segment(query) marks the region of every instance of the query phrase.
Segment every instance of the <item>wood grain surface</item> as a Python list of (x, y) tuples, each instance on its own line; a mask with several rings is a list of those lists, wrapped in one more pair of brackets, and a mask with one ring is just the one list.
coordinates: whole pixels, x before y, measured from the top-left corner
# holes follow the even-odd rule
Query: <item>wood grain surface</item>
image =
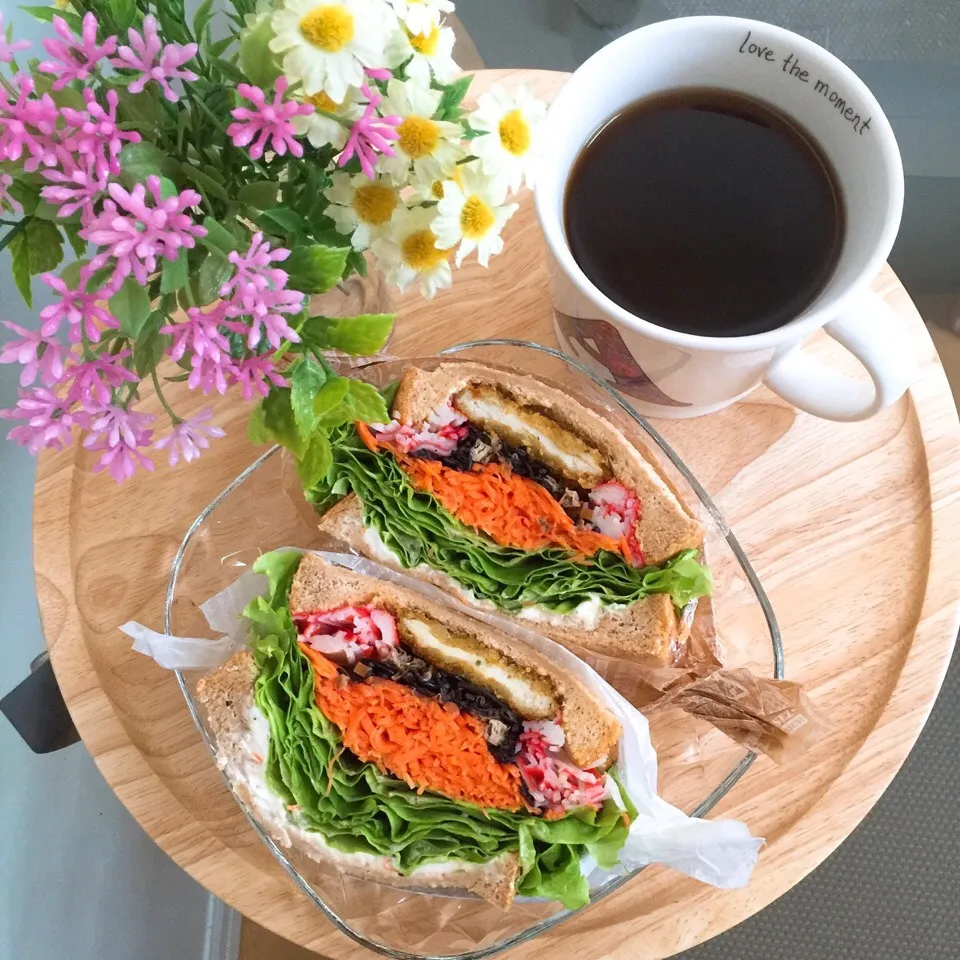
[[(774, 900), (804, 877), (854, 829), (891, 781), (921, 729), (943, 678), (957, 631), (960, 566), (955, 540), (960, 524), (960, 429), (950, 391), (926, 329), (893, 272), (885, 270), (874, 286), (895, 310), (919, 368), (910, 395), (868, 422), (841, 426), (802, 415), (762, 388), (737, 405), (706, 418), (658, 424), (717, 500), (764, 582), (782, 626), (788, 676), (803, 683), (835, 727), (803, 760), (781, 768), (761, 759), (713, 814), (740, 818), (768, 841), (752, 882), (744, 891), (718, 891), (658, 867), (646, 871), (622, 891), (508, 956), (515, 960), (541, 956), (651, 960), (672, 955), (723, 931)], [(165, 584), (172, 556), (194, 516), (255, 457), (244, 437), (245, 407), (231, 399), (213, 402), (228, 435), (194, 465), (140, 476), (119, 488), (92, 468), (92, 459), (79, 447), (41, 458), (36, 487), (34, 560), (42, 620), (57, 677), (84, 742), (117, 795), (159, 845), (198, 881), (256, 922), (309, 949), (343, 960), (367, 953), (330, 927), (263, 849), (222, 782), (191, 721), (173, 676), (132, 651), (116, 626), (131, 618), (160, 629)], [(391, 351), (401, 356), (422, 355), (463, 339), (510, 335), (554, 344), (542, 244), (529, 195), (505, 232), (507, 250), (484, 271), (471, 264), (456, 274), (454, 286), (429, 303), (406, 296)], [(541, 97), (554, 94), (564, 75), (538, 71), (487, 71), (477, 84), (528, 82)], [(833, 341), (819, 335), (807, 348), (844, 371), (857, 367)], [(176, 405), (190, 414), (209, 402), (181, 391)]]

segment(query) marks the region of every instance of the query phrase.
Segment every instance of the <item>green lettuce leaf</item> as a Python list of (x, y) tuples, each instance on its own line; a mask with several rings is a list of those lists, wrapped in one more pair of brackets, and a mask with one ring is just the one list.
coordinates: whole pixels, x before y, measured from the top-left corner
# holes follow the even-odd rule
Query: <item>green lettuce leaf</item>
[(364, 763), (343, 748), (338, 730), (315, 705), (312, 665), (299, 651), (287, 596), (301, 556), (293, 552), (273, 552), (260, 558), (253, 569), (269, 578), (268, 594), (252, 600), (244, 612), (251, 625), (251, 647), (259, 670), (254, 700), (270, 724), (270, 743), (266, 766), (266, 781), (288, 806), (295, 806), (298, 826), (321, 834), (327, 843), (341, 851), (390, 857), (399, 872), (407, 874), (422, 865), (452, 859), (482, 864), (508, 851), (519, 851), (521, 866), (518, 893), (557, 900), (571, 910), (588, 903), (588, 884), (580, 872), (580, 860), (587, 851), (604, 853), (604, 862), (614, 862), (629, 830), (618, 807), (610, 800), (598, 811), (584, 808), (552, 822), (521, 813), (482, 809), (430, 793), (419, 794), (404, 783), (381, 773), (373, 764)]
[(683, 551), (664, 565), (635, 569), (616, 554), (602, 550), (588, 563), (575, 562), (566, 551), (554, 548), (532, 551), (503, 547), (458, 521), (429, 494), (417, 492), (390, 454), (369, 452), (350, 423), (331, 432), (333, 462), (322, 482), (307, 491), (307, 497), (322, 513), (352, 490), (363, 503), (364, 523), (377, 531), (383, 541), (407, 570), (425, 564), (446, 574), (477, 597), (493, 602), (501, 611), (514, 612), (533, 603), (558, 613), (568, 613), (581, 603), (597, 596), (603, 605), (630, 604), (654, 593), (669, 594), (679, 610), (693, 598), (711, 594), (710, 571), (696, 560), (696, 550)]

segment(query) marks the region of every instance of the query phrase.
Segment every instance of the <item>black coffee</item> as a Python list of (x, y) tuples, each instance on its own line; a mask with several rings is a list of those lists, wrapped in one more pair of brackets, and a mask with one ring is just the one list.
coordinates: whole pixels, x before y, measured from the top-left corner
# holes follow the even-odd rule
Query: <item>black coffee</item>
[(823, 290), (838, 260), (844, 235), (844, 209), (835, 174), (819, 146), (802, 128), (768, 105), (732, 91), (686, 88), (636, 102), (602, 126), (583, 148), (572, 169), (566, 189), (564, 212), (566, 237), (576, 261), (590, 280), (605, 294), (634, 315), (673, 330), (709, 336), (741, 336), (772, 330), (795, 318)]

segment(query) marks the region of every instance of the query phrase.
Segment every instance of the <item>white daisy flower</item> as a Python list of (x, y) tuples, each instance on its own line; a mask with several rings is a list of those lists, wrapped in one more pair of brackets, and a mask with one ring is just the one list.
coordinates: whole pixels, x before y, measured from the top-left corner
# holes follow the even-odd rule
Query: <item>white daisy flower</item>
[(360, 104), (360, 93), (356, 88), (350, 87), (343, 101), (336, 102), (324, 92), (300, 97), (302, 101), (313, 105), (317, 112), (304, 116), (296, 116), (292, 120), (297, 136), (306, 136), (311, 145), (319, 149), (330, 143), (339, 152), (345, 145), (350, 131), (343, 124), (319, 111), (336, 114), (351, 123), (362, 115), (363, 108)]
[(302, 81), (304, 94), (308, 96), (323, 92), (337, 103), (344, 99), (350, 86), (358, 87), (364, 82), (364, 67), (379, 67), (383, 64), (387, 39), (398, 26), (388, 7), (380, 0), (285, 0), (272, 16), (271, 23), (275, 36), (270, 43), (271, 50), (282, 55), (282, 68), (291, 84)]
[(502, 182), (484, 175), (476, 162), (458, 167), (460, 174), (459, 183), (449, 179), (442, 184), (443, 194), (437, 205), (437, 215), (430, 226), (437, 239), (437, 247), (449, 249), (460, 243), (456, 255), (456, 266), (460, 266), (465, 258), (476, 249), (480, 266), (487, 267), (490, 256), (499, 254), (504, 247), (500, 232), (507, 221), (519, 207), (517, 203), (504, 204), (505, 186)]
[(451, 286), (452, 276), (448, 251), (439, 249), (431, 225), (436, 216), (436, 208), (417, 207), (397, 211), (385, 236), (374, 241), (371, 248), (388, 282), (398, 287), (402, 293), (413, 281), (417, 280), (423, 297), (432, 298), (438, 290)]
[[(409, 199), (418, 203), (436, 202), (443, 198), (445, 179), (434, 177), (429, 170), (426, 175), (420, 177), (414, 176), (409, 183), (410, 191)], [(460, 175), (463, 165), (457, 165), (450, 179), (460, 183)]]
[(439, 179), (452, 174), (458, 161), (466, 155), (460, 141), (463, 131), (462, 125), (432, 119), (438, 108), (442, 93), (412, 81), (392, 79), (388, 83), (386, 96), (381, 103), (380, 111), (383, 116), (394, 115), (403, 118), (397, 129), (398, 139), (393, 145), (397, 155), (393, 158), (383, 157), (380, 162), (380, 169), (391, 176), (398, 185), (408, 182), (411, 162), (417, 178), (429, 177)]
[(398, 190), (391, 181), (379, 176), (372, 181), (364, 174), (351, 175), (343, 172), (336, 172), (331, 175), (332, 185), (323, 191), (324, 195), (330, 202), (326, 212), (334, 221), (338, 232), (351, 235), (352, 246), (357, 250), (363, 250), (370, 246), (373, 240), (385, 235), (395, 211), (404, 209)]
[(425, 86), (430, 86), (431, 73), (439, 83), (450, 83), (460, 71), (452, 56), (455, 39), (454, 31), (449, 27), (433, 25), (427, 33), (415, 34), (405, 29), (400, 29), (393, 34), (386, 48), (387, 63), (396, 66), (408, 61), (406, 72), (408, 77)]
[(511, 94), (495, 87), (477, 99), (478, 107), (467, 119), (470, 127), (485, 134), (470, 141), (471, 151), (480, 158), (484, 174), (501, 178), (512, 192), (518, 191), (525, 180), (527, 187), (533, 187), (537, 162), (543, 153), (542, 122), (546, 112), (545, 104), (533, 97), (526, 85), (521, 85)]
[(415, 34), (427, 34), (432, 26), (439, 25), (443, 14), (454, 12), (455, 4), (450, 0), (388, 0), (391, 6), (398, 17), (408, 30)]

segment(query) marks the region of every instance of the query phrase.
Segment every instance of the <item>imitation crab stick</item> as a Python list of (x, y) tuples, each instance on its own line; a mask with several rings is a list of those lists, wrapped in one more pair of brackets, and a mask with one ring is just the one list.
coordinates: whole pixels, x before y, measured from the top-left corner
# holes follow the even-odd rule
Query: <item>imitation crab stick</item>
[(334, 663), (302, 642), (300, 648), (314, 666), (316, 703), (325, 716), (340, 729), (344, 746), (365, 762), (373, 762), (383, 771), (399, 778), (418, 791), (429, 790), (482, 807), (514, 811), (524, 809), (518, 768), (500, 763), (491, 755), (484, 736), (485, 722), (449, 704), (444, 705), (421, 696), (396, 681), (375, 678), (359, 683), (340, 676)]

